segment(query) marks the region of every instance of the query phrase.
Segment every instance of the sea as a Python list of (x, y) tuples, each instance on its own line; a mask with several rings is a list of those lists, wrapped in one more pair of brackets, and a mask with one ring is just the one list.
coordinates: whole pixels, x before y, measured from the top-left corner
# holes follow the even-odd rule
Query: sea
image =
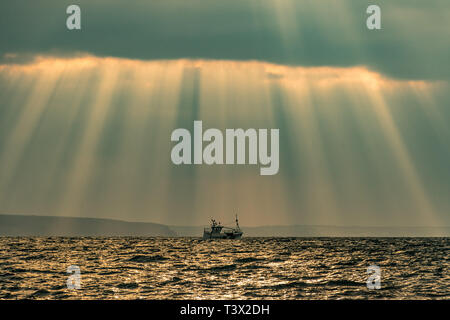
[(284, 299), (450, 299), (450, 238), (244, 238), (240, 240), (203, 240), (199, 238), (137, 238), (119, 237), (115, 238), (19, 237), (0, 237), (0, 299), (227, 299)]

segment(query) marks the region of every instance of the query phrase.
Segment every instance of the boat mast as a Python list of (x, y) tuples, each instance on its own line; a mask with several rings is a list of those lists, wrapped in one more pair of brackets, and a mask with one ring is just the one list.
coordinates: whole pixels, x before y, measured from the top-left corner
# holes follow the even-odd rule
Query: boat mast
[(240, 229), (238, 221), (238, 217), (236, 213), (236, 223), (237, 229)]

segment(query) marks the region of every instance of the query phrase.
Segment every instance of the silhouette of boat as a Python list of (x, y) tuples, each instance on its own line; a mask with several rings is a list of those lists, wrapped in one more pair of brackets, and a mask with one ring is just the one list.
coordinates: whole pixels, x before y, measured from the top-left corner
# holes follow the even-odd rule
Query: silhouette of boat
[(203, 239), (239, 239), (242, 237), (243, 233), (239, 226), (237, 214), (236, 217), (236, 227), (234, 228), (226, 227), (220, 224), (220, 222), (217, 222), (213, 219), (211, 219), (211, 223), (210, 227), (204, 228)]

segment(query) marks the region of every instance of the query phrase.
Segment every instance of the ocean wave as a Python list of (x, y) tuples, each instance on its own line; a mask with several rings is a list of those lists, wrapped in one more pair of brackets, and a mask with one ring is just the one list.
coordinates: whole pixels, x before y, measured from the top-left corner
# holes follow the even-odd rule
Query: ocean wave
[(233, 260), (237, 263), (247, 263), (260, 261), (264, 261), (266, 259), (251, 257), (247, 257), (245, 258), (240, 258)]
[(362, 283), (356, 281), (348, 280), (331, 280), (324, 283), (322, 283), (322, 285), (327, 286), (366, 286), (366, 282)]
[(208, 268), (202, 270), (207, 271), (218, 272), (225, 271), (231, 271), (236, 269), (237, 267), (237, 265), (235, 264), (231, 264), (229, 265), (223, 265), (215, 266)]
[(141, 255), (136, 255), (126, 261), (133, 262), (142, 263), (153, 262), (167, 260), (169, 259), (160, 255), (149, 256)]
[(116, 285), (116, 288), (121, 289), (135, 289), (139, 287), (140, 286), (136, 283), (132, 282), (128, 283), (123, 283)]
[(273, 290), (287, 289), (292, 288), (301, 288), (311, 286), (313, 286), (313, 284), (308, 283), (300, 281), (291, 281), (293, 282), (282, 283), (261, 287), (261, 288)]

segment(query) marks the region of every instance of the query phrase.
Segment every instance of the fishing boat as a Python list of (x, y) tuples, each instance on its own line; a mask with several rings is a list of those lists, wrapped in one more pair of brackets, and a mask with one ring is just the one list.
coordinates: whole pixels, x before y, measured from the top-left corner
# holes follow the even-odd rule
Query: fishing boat
[(204, 228), (203, 239), (239, 239), (242, 237), (243, 233), (239, 226), (237, 214), (236, 216), (236, 227), (232, 228), (223, 226), (220, 222), (217, 222), (213, 219), (211, 219), (211, 223), (210, 227)]

